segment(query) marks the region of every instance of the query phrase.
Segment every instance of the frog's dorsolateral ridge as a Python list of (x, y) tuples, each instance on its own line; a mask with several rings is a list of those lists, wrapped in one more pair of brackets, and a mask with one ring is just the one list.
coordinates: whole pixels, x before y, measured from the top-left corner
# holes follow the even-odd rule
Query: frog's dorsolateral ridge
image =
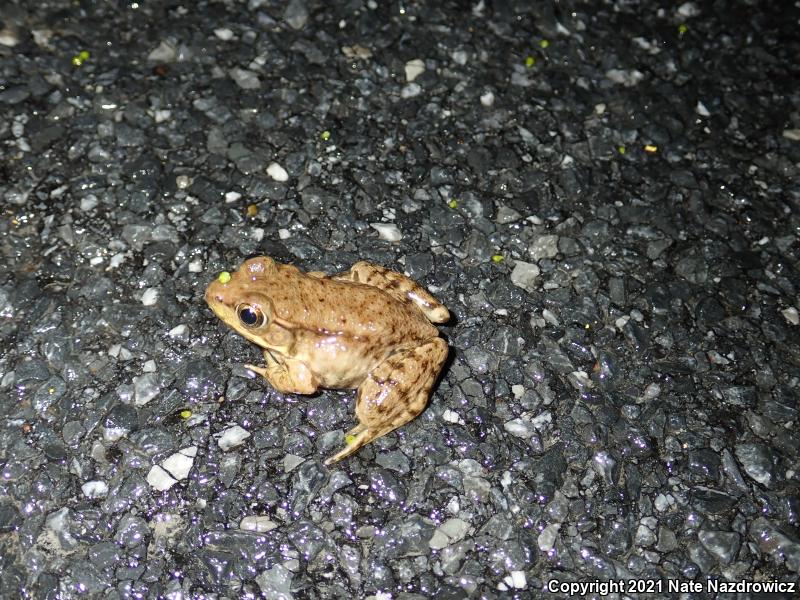
[(358, 262), (346, 273), (330, 276), (320, 272), (303, 273), (294, 266), (278, 264), (269, 257), (247, 259), (233, 274), (223, 273), (205, 291), (206, 302), (223, 322), (264, 349), (265, 367), (246, 366), (267, 379), (274, 388), (285, 393), (312, 394), (319, 388), (357, 388), (356, 413), (359, 424), (346, 434), (347, 446), (325, 462), (330, 464), (350, 455), (369, 442), (411, 421), (422, 412), (448, 353), (448, 346), (433, 323), (443, 323), (450, 319), (448, 310), (420, 285), (402, 274), (364, 261)]

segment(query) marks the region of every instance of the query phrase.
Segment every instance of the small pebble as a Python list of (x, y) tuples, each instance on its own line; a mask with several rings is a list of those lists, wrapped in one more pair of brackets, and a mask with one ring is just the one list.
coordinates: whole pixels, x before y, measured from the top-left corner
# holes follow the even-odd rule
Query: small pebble
[(86, 497), (90, 499), (101, 498), (106, 496), (108, 492), (108, 485), (102, 481), (90, 481), (81, 485), (81, 490)]
[(535, 264), (522, 261), (517, 261), (510, 276), (511, 282), (515, 285), (529, 292), (534, 291), (536, 281), (540, 273), (539, 267)]
[(397, 226), (392, 224), (378, 223), (370, 223), (370, 226), (374, 229), (378, 231), (380, 239), (391, 242), (396, 242), (402, 240), (402, 234)]
[(278, 527), (278, 524), (273, 521), (268, 517), (264, 516), (247, 516), (241, 519), (239, 526), (240, 530), (262, 533), (270, 531)]
[(218, 441), (218, 445), (223, 451), (227, 451), (241, 444), (252, 435), (241, 426), (235, 425), (224, 430), (221, 435)]
[(422, 90), (421, 85), (414, 83), (410, 83), (401, 89), (401, 98), (406, 99), (412, 98), (417, 96), (421, 94)]
[(154, 489), (161, 491), (165, 491), (169, 489), (178, 482), (171, 476), (159, 465), (154, 465), (150, 470), (146, 478), (147, 483)]
[(425, 71), (425, 66), (424, 62), (420, 59), (412, 59), (405, 64), (405, 71), (406, 81), (409, 83), (414, 81), (419, 75)]
[(282, 166), (275, 162), (272, 162), (267, 168), (267, 173), (270, 177), (276, 181), (283, 182), (287, 181), (290, 178), (287, 172)]
[(232, 30), (228, 28), (218, 28), (214, 30), (214, 33), (219, 40), (228, 41), (230, 40), (235, 36)]
[(158, 299), (159, 292), (158, 288), (148, 288), (143, 292), (141, 300), (142, 304), (146, 306), (150, 306), (155, 305)]
[(789, 307), (789, 308), (782, 310), (781, 313), (786, 320), (792, 325), (796, 325), (800, 324), (800, 315), (798, 314), (798, 310), (794, 307)]

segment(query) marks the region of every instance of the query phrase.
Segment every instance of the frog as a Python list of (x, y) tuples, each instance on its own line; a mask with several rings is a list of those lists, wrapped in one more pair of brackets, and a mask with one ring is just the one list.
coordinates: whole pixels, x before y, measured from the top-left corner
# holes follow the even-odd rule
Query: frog
[(414, 420), (426, 407), (449, 353), (449, 345), (435, 325), (450, 321), (450, 311), (425, 288), (404, 274), (367, 261), (358, 261), (346, 272), (330, 275), (320, 271), (304, 272), (292, 264), (281, 264), (267, 255), (246, 259), (233, 273), (223, 272), (205, 288), (205, 301), (216, 316), (227, 326), (262, 349), (265, 366), (246, 364), (246, 368), (265, 379), (277, 392), (304, 395), (315, 394), (321, 389), (356, 389), (355, 414), (358, 424), (345, 434), (346, 446), (324, 462), (328, 466), (352, 455), (365, 445)]

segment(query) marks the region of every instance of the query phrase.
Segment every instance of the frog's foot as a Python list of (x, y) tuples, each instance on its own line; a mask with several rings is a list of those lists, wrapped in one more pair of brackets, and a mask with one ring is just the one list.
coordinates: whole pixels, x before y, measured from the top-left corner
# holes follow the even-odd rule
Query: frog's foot
[(449, 321), (450, 315), (446, 307), (437, 301), (433, 295), (413, 280), (398, 272), (364, 261), (359, 261), (353, 265), (349, 271), (332, 277), (333, 279), (357, 282), (362, 283), (376, 287), (384, 291), (396, 299), (405, 302), (411, 302), (419, 308), (432, 323), (443, 323)]
[(250, 364), (245, 364), (244, 367), (249, 370), (269, 380), (268, 374), (268, 370), (264, 367), (260, 367)]
[(319, 385), (319, 381), (304, 363), (287, 359), (281, 362), (276, 359), (269, 350), (264, 350), (264, 357), (267, 364), (263, 367), (257, 367), (253, 365), (244, 365), (249, 369), (265, 378), (277, 391), (284, 393), (311, 394), (317, 391)]
[(371, 372), (358, 389), (356, 404), (356, 415), (360, 423), (346, 434), (347, 446), (327, 460), (325, 464), (332, 464), (352, 454), (366, 444), (411, 421), (423, 411), (428, 401), (429, 395), (448, 353), (447, 343), (441, 338), (433, 338), (419, 346), (398, 351), (381, 363)]

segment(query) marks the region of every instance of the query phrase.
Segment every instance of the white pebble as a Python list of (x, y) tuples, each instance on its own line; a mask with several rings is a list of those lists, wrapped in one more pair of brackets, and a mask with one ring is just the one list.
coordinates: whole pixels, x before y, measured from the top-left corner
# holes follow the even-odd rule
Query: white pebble
[(218, 442), (219, 447), (224, 451), (227, 451), (243, 443), (243, 442), (252, 435), (240, 426), (236, 425), (223, 431)]
[(81, 490), (86, 497), (91, 499), (105, 497), (109, 489), (107, 484), (102, 481), (97, 480), (93, 481), (89, 481), (81, 486)]
[(107, 271), (118, 267), (124, 262), (125, 258), (125, 253), (118, 253), (110, 257), (109, 264), (106, 268)]
[(288, 180), (289, 176), (286, 170), (282, 166), (275, 162), (272, 162), (267, 168), (267, 174), (275, 180), (280, 182), (284, 182)]
[(278, 230), (279, 239), (283, 240), (287, 239), (291, 237), (291, 234), (289, 230), (284, 228), (282, 228)]
[(188, 265), (188, 271), (193, 273), (197, 273), (202, 272), (203, 268), (203, 261), (200, 259), (196, 259), (191, 261)]
[(422, 90), (421, 85), (414, 83), (410, 83), (401, 90), (401, 98), (406, 99), (415, 97), (421, 94)]
[(245, 516), (240, 522), (239, 527), (241, 530), (262, 533), (267, 532), (278, 527), (279, 526), (268, 517), (264, 516)]
[(396, 242), (402, 239), (402, 234), (397, 226), (392, 224), (378, 223), (371, 223), (370, 226), (378, 231), (380, 239), (391, 242)]
[(152, 372), (147, 372), (133, 378), (134, 392), (134, 402), (136, 406), (143, 406), (159, 395), (160, 388), (156, 374)]
[(670, 495), (661, 494), (661, 493), (656, 496), (654, 501), (654, 505), (656, 509), (660, 512), (667, 510), (671, 505), (675, 503), (674, 498)]
[(450, 409), (446, 409), (442, 414), (442, 419), (447, 422), (452, 423), (460, 424), (464, 425), (464, 421), (458, 413)]
[(177, 480), (186, 479), (193, 465), (197, 452), (197, 446), (190, 446), (179, 451), (169, 456), (161, 465), (164, 470), (168, 472), (171, 476)]
[(148, 54), (147, 59), (150, 61), (162, 63), (167, 63), (174, 62), (177, 55), (175, 47), (163, 40), (159, 45)]
[(460, 510), (460, 505), (459, 500), (457, 496), (453, 496), (448, 502), (446, 507), (447, 511), (451, 514), (458, 514)]
[(83, 213), (91, 210), (97, 206), (98, 202), (98, 198), (93, 194), (89, 194), (81, 199), (80, 204), (80, 209)]
[(234, 34), (232, 30), (228, 28), (218, 28), (214, 30), (214, 33), (220, 40), (227, 41), (231, 40), (233, 38)]
[(517, 261), (510, 277), (512, 283), (517, 286), (529, 292), (534, 290), (536, 280), (540, 273), (539, 267), (535, 264), (522, 261)]
[(283, 461), (284, 472), (287, 473), (291, 472), (294, 469), (301, 464), (305, 462), (305, 460), (303, 457), (292, 454), (288, 454), (284, 456)]
[(451, 57), (453, 61), (457, 64), (462, 66), (466, 64), (468, 59), (468, 53), (464, 50), (458, 50), (451, 53)]
[(444, 548), (449, 545), (450, 541), (446, 535), (437, 528), (431, 538), (428, 542), (429, 547), (435, 550), (440, 550)]
[(228, 72), (231, 77), (240, 88), (247, 90), (253, 90), (261, 88), (261, 83), (256, 73), (250, 70), (237, 68), (233, 68)]
[(187, 326), (185, 324), (181, 324), (169, 330), (168, 335), (173, 338), (182, 336), (187, 330)]
[(494, 105), (495, 97), (494, 92), (488, 91), (480, 96), (480, 101), (481, 105), (488, 108)]
[(232, 203), (238, 201), (242, 197), (241, 193), (234, 191), (226, 192), (224, 197), (226, 203)]
[(655, 383), (650, 383), (645, 389), (643, 395), (644, 399), (651, 400), (657, 397), (660, 393), (661, 389), (659, 384)]
[(677, 14), (682, 17), (689, 18), (694, 17), (700, 14), (700, 9), (692, 2), (686, 2), (680, 6), (677, 10)]
[(181, 190), (187, 188), (191, 185), (192, 181), (190, 177), (186, 175), (180, 175), (176, 177), (176, 187)]
[(531, 438), (535, 433), (527, 421), (521, 417), (516, 418), (508, 421), (504, 425), (504, 429), (512, 435), (525, 439)]
[(143, 305), (148, 306), (152, 306), (157, 302), (159, 291), (157, 288), (149, 288), (143, 292), (141, 301)]
[(560, 524), (554, 523), (545, 527), (537, 538), (537, 545), (542, 552), (549, 552), (554, 547), (558, 532), (560, 528)]
[(160, 109), (155, 111), (153, 115), (155, 123), (161, 123), (167, 121), (171, 118), (171, 114), (172, 114), (171, 110), (164, 109)]
[(631, 87), (635, 86), (645, 78), (644, 74), (636, 69), (627, 70), (615, 69), (611, 69), (605, 72), (606, 78), (615, 83), (620, 84), (626, 87)]
[(558, 317), (551, 311), (545, 307), (542, 312), (542, 316), (545, 320), (547, 322), (554, 327), (558, 327), (560, 324)]
[(425, 66), (424, 62), (420, 59), (412, 59), (405, 64), (405, 69), (406, 81), (410, 83), (414, 81), (419, 75), (425, 71)]
[(170, 476), (163, 468), (158, 465), (154, 465), (149, 472), (146, 479), (148, 484), (153, 488), (159, 491), (165, 491), (171, 488), (178, 481)]
[(19, 43), (20, 39), (17, 29), (9, 25), (0, 31), (0, 44), (9, 47), (14, 47)]
[(544, 411), (532, 419), (531, 422), (535, 429), (539, 430), (543, 430), (548, 427), (552, 424), (552, 413), (549, 411)]
[(788, 322), (794, 325), (800, 324), (800, 315), (798, 314), (798, 310), (794, 307), (789, 307), (789, 308), (782, 310), (781, 313)]
[(709, 117), (711, 113), (710, 113), (705, 105), (700, 101), (698, 101), (695, 109), (697, 113), (701, 116), (705, 117)]
[(517, 589), (524, 589), (527, 584), (525, 573), (522, 571), (516, 570), (510, 572), (513, 587)]
[(103, 436), (103, 440), (112, 443), (117, 441), (123, 437), (128, 433), (128, 429), (121, 427), (104, 427), (102, 432)]

